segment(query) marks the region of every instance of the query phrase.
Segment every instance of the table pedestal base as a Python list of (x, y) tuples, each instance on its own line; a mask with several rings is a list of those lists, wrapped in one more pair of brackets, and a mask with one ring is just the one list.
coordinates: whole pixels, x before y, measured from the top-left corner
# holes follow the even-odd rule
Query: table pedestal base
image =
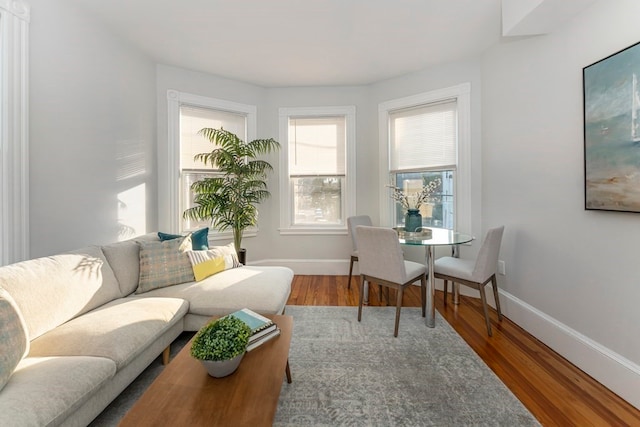
[(426, 263), (428, 270), (427, 290), (426, 305), (426, 317), (425, 321), (427, 327), (434, 328), (435, 326), (435, 296), (434, 259), (433, 246), (426, 246)]

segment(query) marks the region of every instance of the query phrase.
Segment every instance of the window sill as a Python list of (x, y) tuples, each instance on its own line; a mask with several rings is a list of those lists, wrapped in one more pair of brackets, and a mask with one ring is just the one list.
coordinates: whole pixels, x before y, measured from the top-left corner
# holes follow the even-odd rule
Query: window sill
[(347, 235), (348, 233), (347, 228), (343, 226), (336, 226), (334, 227), (302, 227), (280, 228), (279, 231), (280, 235)]
[[(211, 242), (216, 241), (229, 240), (233, 241), (233, 235), (232, 231), (218, 232), (209, 230), (208, 240)], [(258, 233), (258, 229), (246, 229), (243, 234), (243, 238), (252, 237), (256, 237)]]

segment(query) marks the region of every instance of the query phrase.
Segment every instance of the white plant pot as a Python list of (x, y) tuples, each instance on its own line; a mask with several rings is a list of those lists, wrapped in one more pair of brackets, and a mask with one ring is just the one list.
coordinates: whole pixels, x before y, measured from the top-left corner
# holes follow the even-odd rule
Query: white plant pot
[(216, 378), (221, 378), (229, 375), (233, 373), (238, 367), (245, 353), (241, 353), (241, 354), (231, 359), (221, 361), (217, 361), (201, 360), (209, 375)]

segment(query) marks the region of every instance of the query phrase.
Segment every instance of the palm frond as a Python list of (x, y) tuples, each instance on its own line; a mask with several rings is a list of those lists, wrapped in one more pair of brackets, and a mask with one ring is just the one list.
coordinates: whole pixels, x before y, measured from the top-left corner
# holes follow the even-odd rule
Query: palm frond
[(234, 242), (239, 251), (243, 230), (248, 227), (256, 225), (258, 216), (258, 204), (270, 197), (266, 181), (267, 173), (273, 171), (273, 167), (266, 161), (256, 157), (280, 149), (280, 144), (273, 139), (257, 139), (246, 143), (233, 133), (223, 129), (203, 128), (198, 132), (216, 146), (211, 152), (198, 154), (193, 157), (220, 172), (220, 176), (205, 179), (193, 183), (191, 187), (195, 195), (194, 200), (196, 206), (188, 209), (182, 214), (186, 218), (197, 220), (210, 220), (213, 226), (222, 231), (232, 229), (234, 233)]

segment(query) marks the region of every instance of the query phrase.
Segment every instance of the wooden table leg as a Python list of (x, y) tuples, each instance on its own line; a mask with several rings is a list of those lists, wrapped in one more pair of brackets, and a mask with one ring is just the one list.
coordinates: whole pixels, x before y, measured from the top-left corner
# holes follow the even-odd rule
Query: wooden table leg
[(163, 365), (167, 365), (169, 363), (170, 359), (170, 345), (163, 350), (162, 357), (162, 363)]
[(285, 371), (287, 379), (287, 383), (292, 383), (290, 368), (288, 358), (287, 360), (286, 367)]

